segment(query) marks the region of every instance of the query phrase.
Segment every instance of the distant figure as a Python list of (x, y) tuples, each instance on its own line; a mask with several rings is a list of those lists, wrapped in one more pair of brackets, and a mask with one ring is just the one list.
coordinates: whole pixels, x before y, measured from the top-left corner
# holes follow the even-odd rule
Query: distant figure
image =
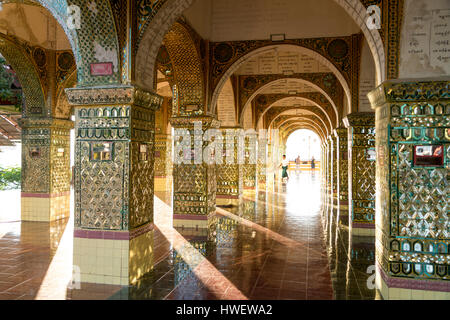
[(300, 156), (299, 156), (295, 159), (296, 169), (297, 174), (300, 169), (300, 167), (301, 161)]
[(281, 169), (282, 167), (282, 181), (283, 179), (284, 181), (285, 177), (288, 182), (289, 178), (287, 171), (289, 166), (289, 162), (286, 158), (286, 155), (283, 155), (283, 159), (281, 164), (280, 165)]
[(314, 157), (312, 157), (311, 162), (311, 169), (314, 170), (315, 170), (315, 161)]

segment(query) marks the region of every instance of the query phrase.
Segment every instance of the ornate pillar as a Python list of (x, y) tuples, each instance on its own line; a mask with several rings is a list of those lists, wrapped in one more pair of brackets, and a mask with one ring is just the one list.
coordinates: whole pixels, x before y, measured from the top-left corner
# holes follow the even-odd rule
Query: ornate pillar
[(404, 82), (397, 81), (385, 82), (369, 94), (372, 107), (376, 109), (376, 139), (377, 157), (376, 174), (377, 178), (376, 219), (376, 283), (384, 299), (435, 299), (446, 300), (450, 299), (450, 260), (449, 205), (450, 134), (449, 81), (441, 80), (432, 81)]
[(322, 151), (321, 163), (320, 170), (321, 168), (322, 180), (322, 184), (324, 192), (323, 192), (325, 195), (326, 185), (326, 179), (327, 173), (326, 175), (327, 170), (326, 151), (327, 148), (326, 141), (323, 141), (322, 144), (321, 153)]
[(21, 200), (21, 219), (24, 221), (45, 221), (47, 222), (69, 217), (70, 213), (70, 176), (71, 172), (70, 163), (70, 129), (73, 128), (73, 122), (69, 120), (64, 120), (48, 118), (24, 118), (21, 120), (22, 134), (22, 177)]
[(155, 178), (154, 182), (155, 186), (155, 191), (170, 191), (172, 184), (172, 136), (165, 134), (155, 134), (155, 170), (154, 174)]
[(331, 135), (327, 137), (327, 168), (328, 166), (327, 175), (327, 196), (328, 202), (332, 204), (333, 194), (333, 142), (332, 137)]
[(171, 132), (168, 128), (168, 120), (172, 111), (171, 108), (170, 101), (167, 97), (162, 99), (164, 99), (160, 109), (155, 114), (155, 160), (154, 185), (155, 191), (164, 192), (171, 191), (172, 187), (172, 139)]
[(350, 235), (374, 235), (375, 224), (375, 129), (374, 125), (375, 115), (371, 112), (364, 112), (362, 113), (353, 113), (348, 115), (342, 120), (348, 129), (348, 163), (349, 216), (351, 216), (351, 221), (349, 221)]
[(268, 148), (267, 139), (264, 135), (264, 133), (260, 132), (258, 137), (257, 150), (258, 153), (257, 158), (257, 175), (258, 199), (265, 200), (266, 191), (267, 183), (267, 170)]
[(337, 180), (338, 172), (338, 167), (337, 142), (337, 138), (335, 133), (333, 132), (331, 136), (332, 144), (332, 154), (331, 158), (332, 166), (332, 193), (331, 191), (332, 197), (332, 202), (334, 207), (337, 207), (338, 199), (338, 178)]
[(220, 128), (223, 136), (223, 160), (221, 164), (216, 164), (217, 193), (216, 196), (216, 205), (221, 206), (226, 206), (231, 205), (236, 206), (240, 205), (242, 201), (243, 187), (244, 138), (243, 131), (242, 128)]
[(76, 136), (75, 155), (75, 218), (74, 241), (74, 264), (80, 268), (82, 282), (88, 282), (126, 285), (135, 283), (140, 277), (151, 270), (153, 266), (153, 217), (154, 135), (155, 128), (154, 119), (155, 110), (160, 106), (163, 99), (155, 94), (146, 92), (130, 85), (104, 88), (75, 88), (66, 90), (69, 103), (75, 107), (75, 132)]
[(336, 163), (338, 167), (337, 174), (337, 183), (338, 205), (338, 223), (343, 225), (348, 226), (349, 215), (348, 198), (348, 130), (345, 128), (338, 128), (333, 132), (337, 138), (337, 159)]
[[(175, 130), (174, 143), (174, 157), (183, 161), (175, 161), (173, 165), (173, 226), (181, 228), (205, 228), (209, 229), (214, 228), (216, 204), (216, 165), (214, 161), (210, 162), (206, 161), (202, 156), (208, 146), (208, 142), (204, 138), (205, 132), (209, 129), (217, 129), (219, 126), (219, 121), (212, 117), (206, 116), (200, 116), (196, 117), (174, 117), (169, 120)], [(189, 138), (183, 136), (183, 131), (187, 134), (189, 134)], [(219, 150), (214, 150), (214, 152), (219, 152)]]
[(257, 143), (257, 133), (250, 133), (245, 135), (244, 163), (243, 166), (243, 187), (244, 191), (256, 191), (257, 181), (257, 152), (258, 148)]

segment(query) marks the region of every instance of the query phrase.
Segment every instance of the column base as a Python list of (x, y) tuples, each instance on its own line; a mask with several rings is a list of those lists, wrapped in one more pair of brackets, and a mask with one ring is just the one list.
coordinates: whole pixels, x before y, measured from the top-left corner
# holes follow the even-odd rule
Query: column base
[(216, 206), (239, 206), (242, 202), (242, 196), (232, 195), (216, 195)]
[(21, 193), (21, 220), (24, 221), (50, 222), (70, 217), (70, 192), (65, 192), (63, 193), (54, 194), (32, 193)]
[(352, 222), (350, 226), (350, 232), (352, 236), (375, 236), (375, 224), (371, 223), (362, 223)]
[(138, 279), (153, 269), (153, 224), (151, 223), (130, 231), (113, 231), (76, 229), (74, 232), (74, 253), (73, 264), (79, 268), (81, 282), (118, 285), (131, 285), (137, 282)]
[(184, 228), (197, 230), (202, 229), (210, 229), (211, 225), (215, 223), (215, 213), (208, 216), (204, 215), (189, 215), (177, 214), (173, 214), (173, 228), (179, 228), (184, 229)]
[(382, 298), (386, 300), (450, 300), (450, 284), (442, 281), (424, 280), (401, 278), (395, 278), (388, 276), (377, 262), (376, 265), (376, 274), (375, 283), (377, 288), (381, 294)]

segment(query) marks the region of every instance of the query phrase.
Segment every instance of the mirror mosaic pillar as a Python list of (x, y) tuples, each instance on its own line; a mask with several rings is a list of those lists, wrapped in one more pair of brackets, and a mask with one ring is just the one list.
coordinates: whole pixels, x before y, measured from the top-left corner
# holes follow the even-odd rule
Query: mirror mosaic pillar
[(242, 128), (220, 128), (223, 137), (222, 144), (223, 148), (222, 153), (222, 163), (216, 165), (217, 192), (216, 195), (216, 205), (221, 206), (238, 206), (242, 203), (243, 187), (244, 143), (244, 132)]
[(69, 103), (75, 107), (75, 197), (74, 264), (80, 271), (81, 282), (127, 285), (132, 284), (153, 268), (153, 241), (154, 153), (155, 111), (161, 106), (162, 98), (155, 94), (144, 91), (132, 86), (116, 86), (118, 87), (75, 88), (66, 90)]
[(348, 130), (345, 128), (337, 128), (334, 132), (337, 139), (337, 160), (336, 162), (338, 167), (337, 174), (338, 217), (338, 224), (348, 226), (349, 217), (348, 214), (348, 147)]
[(244, 138), (245, 148), (244, 153), (243, 176), (243, 188), (244, 192), (256, 193), (257, 183), (257, 153), (258, 149), (257, 136), (257, 132), (247, 133)]
[(371, 112), (361, 112), (347, 115), (343, 120), (344, 124), (348, 130), (348, 172), (349, 212), (349, 226), (351, 235), (375, 236), (375, 115)]
[[(174, 161), (173, 166), (173, 226), (177, 228), (200, 229), (215, 229), (216, 193), (217, 184), (216, 175), (216, 166), (215, 162), (207, 162), (202, 156), (200, 161), (195, 160), (197, 152), (203, 156), (206, 148), (208, 148), (209, 142), (204, 139), (205, 133), (208, 129), (218, 129), (220, 124), (218, 120), (209, 116), (198, 116), (194, 117), (174, 117), (169, 120), (174, 130), (174, 158), (179, 157), (180, 161)], [(182, 137), (183, 132), (188, 133), (190, 137), (188, 140)], [(214, 150), (215, 153), (220, 151)]]
[(70, 131), (73, 127), (73, 122), (69, 120), (46, 118), (23, 118), (21, 122), (22, 132), (22, 175), (21, 198), (21, 221), (35, 221), (48, 222), (70, 217), (70, 182), (71, 178), (70, 157)]
[(412, 81), (386, 81), (368, 95), (372, 105), (376, 112), (377, 183), (376, 224), (376, 284), (384, 299), (433, 299), (446, 300), (450, 299), (450, 263), (449, 194), (450, 182), (449, 178), (450, 160), (450, 101), (448, 80)]

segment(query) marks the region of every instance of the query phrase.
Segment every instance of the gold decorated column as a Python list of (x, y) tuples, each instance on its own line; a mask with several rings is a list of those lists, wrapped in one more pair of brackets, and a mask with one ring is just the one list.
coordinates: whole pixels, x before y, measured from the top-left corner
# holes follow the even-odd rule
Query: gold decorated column
[(216, 164), (217, 191), (216, 198), (216, 204), (219, 206), (226, 206), (231, 205), (236, 206), (240, 205), (242, 201), (243, 189), (244, 142), (244, 132), (242, 128), (221, 128), (223, 139), (222, 143), (223, 147), (222, 152), (222, 164)]
[(22, 132), (22, 175), (21, 198), (21, 221), (43, 221), (47, 222), (69, 217), (70, 213), (70, 179), (71, 175), (70, 160), (70, 131), (73, 126), (73, 121), (48, 118), (23, 118), (21, 122)]
[(155, 191), (164, 192), (169, 192), (172, 188), (172, 137), (169, 124), (168, 126), (168, 118), (170, 113), (169, 102), (170, 101), (165, 97), (160, 110), (155, 113), (155, 176), (154, 185), (155, 183)]
[(244, 136), (245, 142), (244, 158), (243, 171), (243, 186), (244, 192), (246, 191), (255, 192), (257, 185), (257, 159), (258, 145), (257, 141), (258, 137), (256, 131), (250, 133), (246, 133), (245, 138)]
[(348, 130), (348, 172), (349, 212), (349, 226), (351, 235), (374, 235), (375, 227), (375, 126), (375, 115), (371, 112), (363, 112), (359, 113), (353, 113), (344, 118), (343, 121)]
[(258, 199), (263, 200), (266, 198), (267, 184), (267, 172), (268, 148), (267, 139), (264, 132), (259, 132), (258, 136), (257, 151), (257, 181), (258, 195)]
[[(204, 137), (206, 132), (210, 129), (219, 129), (219, 121), (213, 117), (207, 116), (197, 116), (195, 117), (174, 117), (170, 119), (170, 123), (175, 130), (174, 142), (173, 185), (173, 225), (178, 228), (211, 229), (215, 228), (216, 192), (217, 185), (216, 174), (216, 166), (215, 161), (208, 162), (202, 155), (206, 154), (209, 143)], [(210, 150), (216, 154), (222, 150)]]
[(69, 103), (75, 107), (75, 197), (74, 264), (79, 268), (82, 282), (128, 285), (134, 283), (153, 268), (153, 243), (154, 151), (155, 111), (161, 104), (162, 98), (157, 95), (132, 86), (117, 86), (102, 88), (75, 88), (66, 90)]
[(337, 163), (336, 161), (338, 167), (337, 172), (337, 183), (338, 205), (338, 223), (343, 225), (348, 226), (349, 215), (348, 210), (349, 210), (348, 203), (348, 130), (345, 128), (338, 128), (333, 132), (337, 138)]
[(376, 219), (376, 284), (384, 299), (427, 299), (450, 300), (450, 265), (449, 194), (450, 182), (449, 178), (450, 166), (450, 99), (449, 94), (450, 80), (422, 81), (386, 81), (368, 95), (372, 106), (376, 111), (376, 143), (377, 153), (376, 174), (377, 178)]

